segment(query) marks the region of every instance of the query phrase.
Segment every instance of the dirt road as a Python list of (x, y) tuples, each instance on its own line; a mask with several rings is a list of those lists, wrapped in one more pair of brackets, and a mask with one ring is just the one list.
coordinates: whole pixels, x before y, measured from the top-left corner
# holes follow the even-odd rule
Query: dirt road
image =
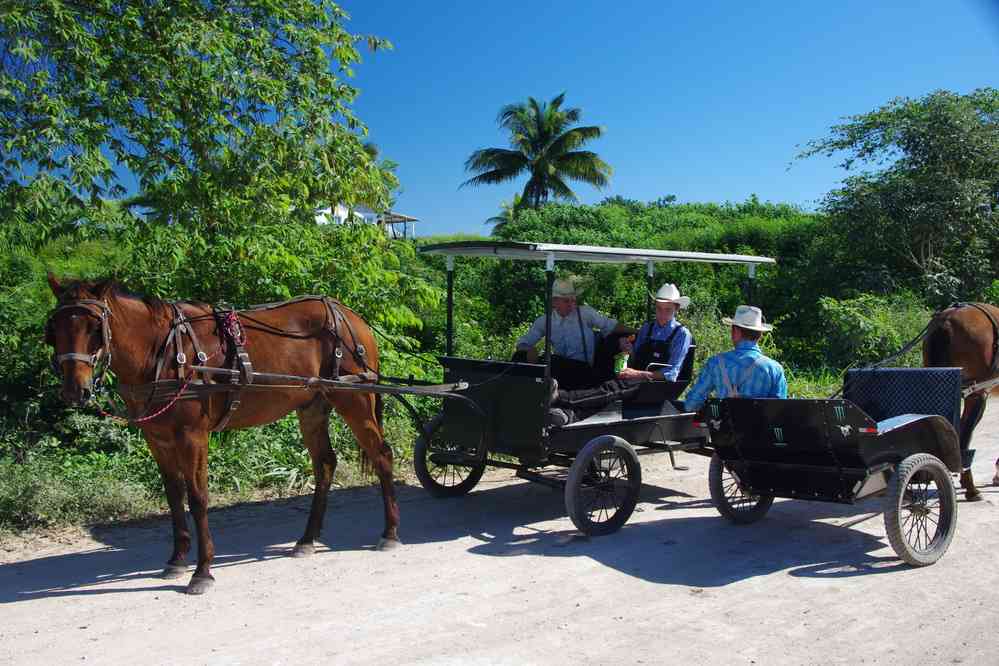
[[(390, 552), (372, 551), (381, 527), (381, 502), (374, 489), (334, 492), (322, 544), (314, 557), (302, 560), (285, 556), (305, 524), (308, 498), (221, 510), (211, 515), (217, 550), (216, 589), (202, 598), (182, 594), (184, 582), (156, 578), (171, 546), (168, 522), (101, 530), (93, 538), (66, 545), (40, 543), (0, 567), (0, 663), (199, 664), (500, 663), (669, 663), (716, 664), (997, 663), (994, 632), (999, 609), (999, 488), (984, 487), (985, 502), (959, 504), (957, 533), (948, 554), (934, 566), (916, 570), (900, 564), (887, 544), (881, 517), (846, 527), (870, 505), (855, 507), (778, 501), (762, 523), (738, 528), (720, 518), (707, 499), (706, 458), (680, 456), (690, 470), (672, 471), (665, 456), (642, 457), (645, 485), (638, 511), (618, 534), (598, 539), (579, 538), (566, 518), (560, 493), (501, 474), (490, 475), (464, 500), (431, 500), (420, 488), (400, 487), (404, 547)], [(999, 448), (999, 405), (995, 399), (976, 438), (976, 478), (988, 484)]]

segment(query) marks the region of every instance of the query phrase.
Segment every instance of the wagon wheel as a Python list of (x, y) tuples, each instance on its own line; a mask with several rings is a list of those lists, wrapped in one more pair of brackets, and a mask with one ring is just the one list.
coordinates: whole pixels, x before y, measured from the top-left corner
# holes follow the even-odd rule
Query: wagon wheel
[(889, 541), (895, 551), (902, 560), (913, 566), (925, 566), (936, 562), (948, 549), (956, 528), (956, 495), (948, 470), (940, 460), (931, 454), (922, 453), (908, 456), (898, 466), (890, 483), (884, 520)]
[(626, 522), (633, 512), (637, 503), (641, 484), (641, 469), (636, 453), (626, 441), (616, 436), (604, 435), (589, 442), (576, 457), (569, 471), (565, 491), (566, 508), (575, 526), (585, 534), (593, 536), (605, 535), (617, 531)]
[(480, 481), (485, 469), (485, 463), (467, 465), (451, 464), (438, 464), (429, 459), (433, 453), (454, 453), (459, 451), (458, 446), (442, 438), (442, 414), (438, 414), (426, 427), (423, 434), (417, 438), (414, 444), (414, 466), (417, 477), (423, 487), (435, 497), (457, 497), (467, 493)]
[(737, 474), (722, 461), (718, 454), (713, 453), (709, 469), (709, 489), (712, 500), (716, 508), (724, 517), (737, 524), (749, 524), (760, 520), (770, 508), (774, 499), (774, 495), (761, 493), (755, 494), (743, 487)]

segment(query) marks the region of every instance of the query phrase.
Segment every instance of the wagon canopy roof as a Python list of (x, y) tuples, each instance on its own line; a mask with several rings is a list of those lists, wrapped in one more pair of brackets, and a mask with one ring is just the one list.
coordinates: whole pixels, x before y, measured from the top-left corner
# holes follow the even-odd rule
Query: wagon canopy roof
[(776, 264), (775, 259), (761, 256), (628, 248), (507, 241), (500, 242), (488, 241), (460, 241), (426, 245), (419, 248), (420, 253), (450, 256), (493, 257), (516, 260), (545, 261), (551, 255), (555, 261), (572, 261), (621, 264), (630, 263), (668, 262), (672, 261), (733, 264)]

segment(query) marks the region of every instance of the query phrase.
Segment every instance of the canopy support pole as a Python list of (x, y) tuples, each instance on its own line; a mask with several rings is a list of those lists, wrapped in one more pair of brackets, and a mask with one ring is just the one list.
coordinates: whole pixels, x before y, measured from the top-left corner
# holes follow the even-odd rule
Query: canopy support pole
[(453, 340), (454, 336), (453, 315), (454, 262), (454, 256), (446, 256), (447, 282), (446, 343), (445, 356), (453, 356)]
[(646, 313), (646, 321), (651, 321), (654, 316), (654, 307), (653, 302), (654, 284), (655, 266), (653, 261), (646, 261), (647, 277)]
[(548, 253), (546, 259), (546, 282), (545, 305), (546, 318), (545, 331), (545, 385), (547, 389), (545, 395), (545, 415), (550, 407), (551, 395), (551, 364), (552, 358), (551, 351), (552, 293), (554, 282), (554, 270), (555, 264), (554, 253)]

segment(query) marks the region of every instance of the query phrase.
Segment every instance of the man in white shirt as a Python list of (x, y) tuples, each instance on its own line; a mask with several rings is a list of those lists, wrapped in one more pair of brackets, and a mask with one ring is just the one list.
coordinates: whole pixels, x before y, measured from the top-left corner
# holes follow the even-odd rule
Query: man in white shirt
[[(604, 338), (618, 334), (631, 336), (635, 331), (600, 313), (588, 305), (577, 305), (575, 287), (569, 280), (555, 280), (552, 290), (551, 343), (553, 356), (552, 371), (561, 388), (583, 388), (597, 384), (605, 378), (596, 377), (593, 368), (598, 341), (594, 329)], [(536, 362), (538, 358), (536, 345), (545, 335), (546, 318), (543, 314), (535, 320), (528, 332), (519, 339), (516, 346), (518, 352), (524, 352), (527, 362)]]

